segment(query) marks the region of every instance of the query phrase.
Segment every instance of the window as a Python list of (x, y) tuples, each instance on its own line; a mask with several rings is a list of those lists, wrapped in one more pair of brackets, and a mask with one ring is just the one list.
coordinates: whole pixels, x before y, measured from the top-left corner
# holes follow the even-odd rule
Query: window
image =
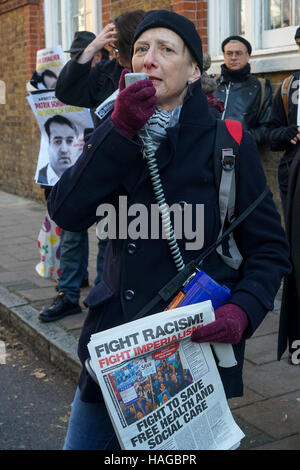
[[(208, 0), (208, 23), (209, 43), (210, 53), (213, 55), (219, 55), (221, 52), (221, 42), (227, 37), (231, 35), (240, 35), (244, 36), (247, 32), (246, 9), (250, 0)], [(249, 11), (247, 11), (247, 16), (249, 15)]]
[(62, 12), (61, 4), (61, 0), (58, 0), (57, 3), (57, 28), (58, 44), (62, 44), (62, 17), (61, 10)]
[(75, 31), (85, 30), (88, 31), (92, 31), (93, 27), (92, 16), (92, 0), (72, 0), (72, 32), (74, 35)]
[(245, 33), (245, 29), (246, 13), (246, 0), (241, 0), (240, 3), (239, 15), (240, 17), (239, 34), (242, 35), (246, 34)]
[(293, 27), (299, 24), (300, 16), (299, 18), (300, 10), (300, 0), (264, 0), (263, 5), (263, 22), (264, 26), (262, 36), (262, 48), (268, 48), (284, 46), (291, 44), (291, 38), (293, 41)]
[(51, 47), (57, 45), (62, 45), (64, 51), (68, 49), (74, 37), (75, 31), (85, 30), (93, 32), (98, 35), (102, 28), (102, 23), (101, 12), (102, 8), (101, 4), (101, 0), (45, 0), (44, 3), (45, 33), (46, 39), (46, 47)]
[(265, 0), (264, 11), (264, 29), (267, 30), (282, 28), (296, 24), (299, 20), (299, 1), (285, 0)]
[(230, 0), (228, 7), (229, 7), (230, 11), (230, 34), (244, 35), (245, 33), (245, 6), (246, 0)]

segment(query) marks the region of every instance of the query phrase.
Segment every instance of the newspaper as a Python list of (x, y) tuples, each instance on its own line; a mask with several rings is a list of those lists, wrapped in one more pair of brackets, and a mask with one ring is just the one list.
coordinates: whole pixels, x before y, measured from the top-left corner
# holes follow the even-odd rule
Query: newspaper
[(244, 435), (233, 419), (210, 345), (192, 342), (189, 338), (195, 329), (213, 321), (215, 317), (211, 301), (206, 301), (200, 303), (162, 312), (92, 335), (88, 348), (90, 353), (92, 366), (96, 374), (108, 410), (122, 449), (131, 450), (228, 450), (238, 445)]
[(55, 91), (44, 90), (40, 90), (30, 94), (27, 98), (41, 131), (41, 140), (40, 149), (36, 171), (35, 178), (36, 183), (46, 186), (53, 186), (60, 178), (64, 171), (75, 163), (82, 152), (84, 144), (84, 128), (93, 128), (93, 123), (89, 109), (80, 107), (67, 105), (58, 100), (55, 95)]
[(119, 89), (118, 89), (112, 94), (104, 101), (99, 105), (95, 111), (95, 113), (100, 120), (102, 120), (106, 115), (109, 112), (113, 109), (114, 105), (115, 102), (119, 93)]

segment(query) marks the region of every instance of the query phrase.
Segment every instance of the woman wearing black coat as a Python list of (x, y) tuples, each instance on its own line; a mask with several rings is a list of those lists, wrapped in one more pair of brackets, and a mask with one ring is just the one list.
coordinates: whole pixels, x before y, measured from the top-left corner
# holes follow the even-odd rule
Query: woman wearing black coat
[[(61, 226), (69, 230), (81, 230), (92, 225), (102, 204), (113, 204), (118, 214), (123, 211), (120, 202), (127, 202), (128, 207), (139, 202), (151, 212), (151, 206), (156, 203), (143, 148), (145, 128), (152, 140), (167, 204), (186, 203), (195, 209), (197, 204), (204, 204), (204, 246), (193, 245), (188, 250), (184, 236), (178, 243), (184, 265), (194, 259), (217, 239), (220, 229), (220, 217), (217, 188), (215, 184), (213, 156), (216, 127), (216, 118), (208, 112), (208, 102), (201, 88), (202, 54), (201, 40), (192, 22), (172, 12), (161, 10), (147, 13), (135, 33), (132, 51), (132, 67), (134, 72), (146, 72), (150, 78), (125, 87), (124, 72), (120, 78), (119, 92), (113, 111), (93, 133), (77, 163), (65, 173), (52, 191), (48, 205), (51, 217)], [(83, 368), (73, 405), (65, 449), (118, 449), (118, 444), (98, 387), (83, 366), (88, 356), (87, 345), (92, 334), (130, 321), (177, 272), (166, 238), (131, 239), (127, 236), (109, 240), (102, 282), (92, 290), (86, 300), (89, 310), (80, 338), (78, 351)], [(192, 341), (203, 342), (213, 341), (233, 344), (237, 365), (229, 369), (219, 370), (227, 397), (241, 396), (243, 392), (242, 373), (245, 343), (272, 308), (282, 278), (289, 270), (288, 247), (270, 191), (263, 200), (234, 233), (243, 261), (237, 270), (229, 267), (215, 251), (207, 258), (203, 269), (218, 282), (231, 288), (232, 296), (230, 302), (216, 311), (216, 321), (198, 330), (192, 336)], [(241, 213), (266, 189), (266, 180), (254, 141), (248, 132), (244, 132), (240, 143), (240, 164), (237, 188), (236, 216)], [(149, 314), (164, 310), (169, 302), (162, 301)]]

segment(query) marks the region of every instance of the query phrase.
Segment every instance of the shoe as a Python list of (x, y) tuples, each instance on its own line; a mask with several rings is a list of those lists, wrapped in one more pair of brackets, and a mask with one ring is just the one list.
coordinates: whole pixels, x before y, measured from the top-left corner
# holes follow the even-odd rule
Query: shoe
[(64, 292), (60, 292), (58, 296), (55, 298), (51, 307), (42, 311), (39, 316), (39, 319), (43, 322), (48, 322), (55, 321), (70, 315), (76, 314), (81, 312), (81, 308), (79, 304), (75, 304), (69, 301), (66, 296)]
[(96, 384), (99, 385), (99, 383), (95, 372), (91, 365), (91, 360), (89, 357), (85, 362), (85, 367), (87, 371)]

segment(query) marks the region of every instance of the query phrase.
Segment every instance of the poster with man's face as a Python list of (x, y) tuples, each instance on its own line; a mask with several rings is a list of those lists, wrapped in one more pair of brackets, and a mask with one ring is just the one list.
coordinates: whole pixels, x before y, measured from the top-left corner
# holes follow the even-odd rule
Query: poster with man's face
[(74, 165), (82, 151), (84, 143), (83, 137), (85, 128), (93, 128), (93, 123), (89, 109), (64, 104), (57, 99), (54, 91), (45, 91), (41, 90), (31, 94), (27, 99), (34, 113), (41, 131), (41, 143), (35, 179), (36, 183), (46, 186), (53, 186), (60, 178), (66, 169)]

